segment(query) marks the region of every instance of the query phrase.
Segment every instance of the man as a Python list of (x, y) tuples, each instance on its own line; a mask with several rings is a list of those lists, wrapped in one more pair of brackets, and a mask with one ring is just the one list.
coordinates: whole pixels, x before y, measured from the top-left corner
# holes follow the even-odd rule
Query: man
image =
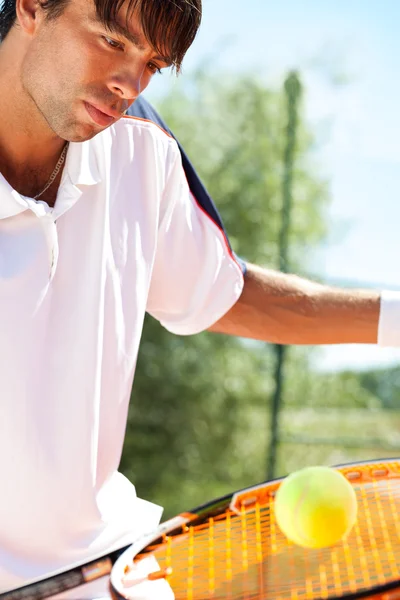
[[(0, 438), (0, 471), (2, 479), (0, 543), (0, 591), (15, 589), (28, 582), (123, 546), (158, 523), (162, 509), (137, 498), (133, 485), (118, 473), (130, 393), (145, 310), (171, 331), (183, 335), (209, 330), (286, 344), (376, 343), (379, 335), (381, 344), (399, 344), (400, 302), (396, 294), (334, 289), (251, 265), (244, 266), (234, 256), (213, 206), (195, 193), (199, 182), (191, 172), (189, 190), (176, 141), (151, 121), (123, 116), (158, 70), (172, 65), (178, 70), (200, 24), (201, 0), (47, 0), (4, 0), (0, 15), (0, 266), (0, 360), (1, 404), (3, 429)], [(139, 103), (135, 109), (146, 117), (149, 107)]]

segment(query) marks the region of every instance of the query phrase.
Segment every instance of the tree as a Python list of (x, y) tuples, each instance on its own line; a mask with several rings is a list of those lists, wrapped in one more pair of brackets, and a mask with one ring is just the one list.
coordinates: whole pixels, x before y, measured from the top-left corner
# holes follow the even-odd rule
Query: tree
[[(164, 505), (168, 515), (239, 487), (252, 484), (264, 478), (269, 419), (267, 404), (272, 391), (272, 355), (260, 344), (208, 333), (182, 338), (170, 334), (148, 317), (145, 325), (134, 385), (121, 469), (136, 484), (139, 495)], [(271, 90), (253, 78), (242, 75), (231, 80), (198, 72), (159, 103), (160, 112), (178, 137), (200, 173), (218, 207), (235, 251), (248, 260), (271, 266), (277, 266), (277, 243), (280, 227), (282, 152), (286, 117), (280, 91)], [(312, 136), (301, 118), (294, 180), (291, 240), (291, 263), (294, 269), (303, 264), (310, 246), (320, 241), (325, 232), (324, 211), (328, 201), (327, 184), (314, 174), (309, 162), (312, 145)]]

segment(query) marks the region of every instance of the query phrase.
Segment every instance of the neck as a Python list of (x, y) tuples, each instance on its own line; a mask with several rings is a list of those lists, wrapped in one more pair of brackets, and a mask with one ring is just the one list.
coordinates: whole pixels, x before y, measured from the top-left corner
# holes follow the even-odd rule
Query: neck
[(41, 181), (50, 175), (55, 166), (65, 144), (64, 140), (55, 135), (48, 125), (32, 99), (23, 88), (20, 76), (23, 57), (15, 46), (15, 42), (10, 33), (0, 46), (0, 113), (3, 117), (0, 121), (0, 173), (19, 191), (18, 181), (21, 181), (22, 188), (26, 183), (27, 174), (35, 173)]

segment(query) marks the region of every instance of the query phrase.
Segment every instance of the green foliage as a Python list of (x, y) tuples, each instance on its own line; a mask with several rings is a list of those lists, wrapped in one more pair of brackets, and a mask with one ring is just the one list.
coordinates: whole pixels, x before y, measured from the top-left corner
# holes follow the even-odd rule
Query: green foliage
[(379, 399), (382, 407), (386, 409), (398, 409), (400, 405), (400, 368), (397, 367), (393, 368), (374, 370), (367, 372), (362, 372), (359, 377), (362, 386)]
[[(266, 473), (270, 399), (273, 389), (273, 354), (268, 346), (209, 333), (188, 337), (173, 336), (148, 317), (145, 325), (133, 391), (121, 469), (135, 483), (139, 495), (166, 506), (166, 516), (231, 490), (263, 480)], [(231, 80), (198, 73), (160, 103), (160, 112), (179, 139), (201, 175), (217, 205), (236, 252), (251, 261), (272, 266), (277, 266), (277, 245), (281, 216), (282, 158), (286, 120), (281, 91), (270, 90), (252, 78), (244, 76)], [(301, 265), (310, 246), (321, 239), (325, 232), (324, 213), (328, 198), (326, 185), (310, 168), (309, 161), (312, 148), (312, 137), (301, 117), (294, 175), (292, 224), (290, 234), (292, 268)], [(290, 352), (295, 370), (297, 351)]]
[(363, 374), (347, 371), (339, 373), (317, 373), (308, 367), (310, 360), (310, 352), (304, 348), (296, 348), (296, 360), (287, 363), (285, 373), (285, 407), (299, 406), (299, 397), (303, 407), (319, 410), (344, 409), (351, 407), (372, 411), (381, 408), (381, 402), (376, 393), (363, 384)]
[[(303, 466), (314, 464), (322, 464), (329, 465), (360, 460), (398, 456), (400, 449), (399, 368), (379, 369), (367, 372), (317, 373), (307, 368), (307, 352), (298, 350), (297, 355), (298, 361), (287, 365), (284, 397), (285, 407), (281, 414), (281, 442), (278, 463), (278, 473), (283, 475)], [(302, 361), (304, 368), (299, 368)]]
[[(262, 476), (265, 451), (265, 433), (268, 427), (264, 401), (271, 394), (271, 380), (267, 373), (269, 357), (251, 348), (244, 351), (239, 340), (208, 333), (186, 338), (173, 336), (163, 329), (153, 319), (147, 318), (145, 327), (129, 416), (122, 469), (135, 484), (140, 495), (167, 506), (171, 514), (212, 497), (258, 479)], [(259, 461), (254, 461), (258, 449), (261, 455)], [(258, 430), (253, 440), (254, 425)]]

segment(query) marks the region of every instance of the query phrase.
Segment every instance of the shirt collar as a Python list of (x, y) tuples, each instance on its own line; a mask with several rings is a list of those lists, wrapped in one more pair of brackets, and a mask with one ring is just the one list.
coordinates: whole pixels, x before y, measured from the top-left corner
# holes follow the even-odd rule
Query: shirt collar
[(27, 204), (21, 195), (13, 189), (0, 172), (0, 219), (14, 216), (26, 210), (27, 210)]
[[(53, 210), (54, 218), (58, 217), (69, 209), (79, 198), (82, 194), (81, 186), (90, 186), (98, 183), (102, 180), (99, 167), (100, 152), (102, 145), (101, 140), (96, 140), (103, 134), (100, 134), (94, 138), (85, 142), (69, 144), (65, 165), (55, 206)], [(0, 219), (13, 217), (31, 208), (39, 217), (43, 212), (41, 205), (46, 203), (26, 198), (13, 189), (0, 172)]]
[(99, 183), (102, 179), (100, 174), (99, 165), (99, 151), (102, 144), (97, 138), (101, 138), (102, 134), (97, 134), (99, 135), (87, 141), (78, 143), (71, 142), (69, 145), (64, 172), (64, 176), (69, 177), (70, 181), (73, 185), (93, 185)]

